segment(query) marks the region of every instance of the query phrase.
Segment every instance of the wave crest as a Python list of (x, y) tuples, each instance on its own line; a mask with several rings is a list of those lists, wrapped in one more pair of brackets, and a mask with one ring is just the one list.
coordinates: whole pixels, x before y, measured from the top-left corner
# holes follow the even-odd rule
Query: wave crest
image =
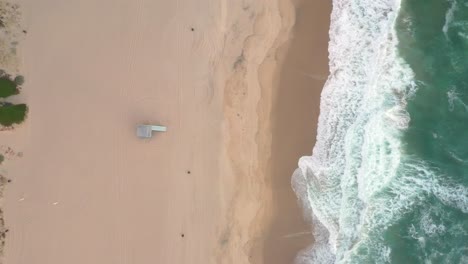
[[(401, 1), (389, 0), (334, 0), (331, 19), (329, 51), (330, 75), (322, 92), (318, 128), (317, 139), (312, 156), (302, 157), (299, 161), (299, 169), (294, 173), (292, 181), (293, 188), (303, 205), (306, 214), (314, 224), (314, 233), (316, 241), (313, 246), (300, 254), (297, 263), (318, 263), (349, 262), (359, 245), (367, 240), (375, 225), (375, 214), (379, 213), (383, 204), (390, 206), (389, 202), (400, 203), (395, 200), (378, 199), (378, 195), (385, 189), (396, 175), (401, 159), (401, 133), (409, 124), (409, 115), (405, 109), (407, 98), (416, 90), (412, 71), (397, 54), (397, 37), (394, 29)], [(389, 255), (391, 250), (383, 246), (374, 246), (383, 262)]]

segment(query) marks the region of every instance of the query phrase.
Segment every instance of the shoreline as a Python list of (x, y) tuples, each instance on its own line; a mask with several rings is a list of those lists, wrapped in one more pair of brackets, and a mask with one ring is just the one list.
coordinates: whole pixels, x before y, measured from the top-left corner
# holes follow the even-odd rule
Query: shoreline
[[(295, 256), (312, 243), (311, 226), (303, 220), (303, 214), (290, 182), (300, 156), (310, 154), (315, 138), (321, 90), (328, 75), (328, 33), (331, 7), (305, 1), (278, 0), (278, 8), (272, 17), (265, 19), (277, 24), (278, 31), (271, 40), (267, 51), (257, 50), (253, 55), (263, 56), (259, 63), (255, 63), (255, 56), (250, 56), (249, 44), (255, 43), (257, 35), (265, 37), (262, 16), (255, 21), (254, 31), (247, 39), (233, 73), (228, 80), (226, 93), (234, 83), (237, 88), (237, 95), (252, 91), (256, 93), (245, 98), (237, 96), (230, 97), (225, 109), (226, 125), (224, 134), (228, 135), (226, 163), (234, 168), (231, 184), (234, 188), (233, 201), (227, 211), (232, 211), (226, 224), (227, 228), (220, 233), (220, 240), (224, 244), (218, 259), (219, 263), (245, 263), (258, 264), (262, 263), (281, 264), (294, 262)], [(243, 250), (248, 259), (233, 255), (236, 248)], [(248, 145), (241, 140), (247, 134), (251, 136), (246, 138)], [(291, 130), (295, 131), (294, 139), (290, 137)], [(296, 88), (290, 95), (291, 84)], [(232, 232), (237, 235), (232, 242)], [(238, 139), (230, 142), (230, 136)], [(309, 75), (314, 76), (312, 84)], [(302, 120), (311, 120), (311, 122), (299, 122)], [(299, 100), (300, 104), (296, 104), (294, 100)], [(265, 46), (265, 38), (261, 44)], [(248, 233), (244, 230), (248, 226)], [(250, 79), (247, 73), (251, 73)]]
[(274, 264), (293, 263), (297, 255), (313, 243), (311, 223), (306, 222), (302, 209), (296, 196), (291, 187), (291, 178), (300, 157), (311, 153), (315, 141), (320, 104), (320, 97), (323, 86), (328, 76), (328, 45), (329, 37), (328, 33), (332, 3), (311, 2), (306, 0), (294, 1), (295, 20), (289, 39), (276, 51), (280, 62), (274, 75), (274, 101), (271, 113), (272, 130), (271, 159), (268, 166), (271, 179), (273, 205), (272, 210), (272, 221), (266, 235), (264, 249), (264, 262)]

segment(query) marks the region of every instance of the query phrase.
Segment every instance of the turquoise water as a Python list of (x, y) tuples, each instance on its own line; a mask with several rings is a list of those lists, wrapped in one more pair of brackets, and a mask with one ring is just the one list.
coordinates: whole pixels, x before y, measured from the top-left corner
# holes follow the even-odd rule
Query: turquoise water
[(330, 76), (323, 90), (317, 140), (312, 156), (300, 158), (298, 170), (293, 175), (293, 188), (303, 204), (306, 216), (313, 222), (315, 243), (298, 256), (297, 263), (468, 263), (468, 0), (334, 0), (330, 34)]
[[(407, 61), (414, 73), (417, 84), (417, 91), (408, 103), (407, 107), (411, 120), (402, 140), (405, 144), (404, 149), (405, 156), (412, 157), (407, 163), (412, 164), (412, 159), (424, 162), (430, 173), (418, 175), (422, 181), (431, 181), (432, 190), (427, 190), (421, 200), (385, 234), (389, 245), (400, 250), (391, 255), (394, 263), (423, 263), (428, 260), (434, 263), (468, 263), (468, 208), (466, 192), (468, 185), (468, 15), (468, 1), (416, 0), (408, 0), (403, 2), (397, 25), (401, 56)], [(423, 221), (428, 221), (431, 226), (425, 229)]]

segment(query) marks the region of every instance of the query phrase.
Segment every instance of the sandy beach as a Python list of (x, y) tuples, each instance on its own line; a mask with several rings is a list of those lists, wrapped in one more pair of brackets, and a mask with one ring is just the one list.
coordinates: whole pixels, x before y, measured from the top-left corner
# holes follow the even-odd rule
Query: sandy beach
[[(2, 164), (1, 173), (13, 181), (7, 185), (3, 202), (7, 233), (4, 264), (147, 263), (292, 263), (297, 252), (311, 243), (310, 228), (303, 220), (290, 184), (291, 175), (301, 155), (309, 154), (314, 141), (320, 91), (328, 73), (326, 47), (330, 6), (317, 3), (282, 1), (248, 1), (206, 0), (194, 1), (106, 0), (34, 1), (18, 0), (22, 11), (23, 25), (27, 33), (18, 46), (19, 71), (27, 78), (22, 93), (16, 100), (26, 101), (30, 108), (27, 121), (12, 131), (4, 131), (0, 136), (0, 145), (9, 147), (22, 155)], [(144, 123), (165, 125), (169, 130), (144, 140), (136, 137), (136, 125)]]
[(331, 2), (301, 0), (295, 2), (295, 23), (289, 39), (277, 52), (282, 61), (274, 78), (274, 102), (272, 110), (272, 143), (271, 148), (272, 156), (268, 167), (271, 172), (273, 213), (272, 220), (265, 242), (264, 254), (266, 258), (264, 263), (293, 263), (298, 252), (313, 243), (310, 224), (305, 222), (302, 214), (302, 210), (297, 202), (297, 198), (291, 188), (291, 174), (297, 167), (297, 162), (300, 157), (311, 153), (311, 147), (315, 142), (321, 90), (328, 75), (328, 31), (331, 9)]

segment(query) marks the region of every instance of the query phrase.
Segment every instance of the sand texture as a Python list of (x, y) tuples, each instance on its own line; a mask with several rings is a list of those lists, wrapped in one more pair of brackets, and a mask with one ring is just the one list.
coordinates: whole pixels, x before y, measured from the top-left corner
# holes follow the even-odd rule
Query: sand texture
[[(20, 71), (26, 78), (22, 93), (15, 100), (26, 101), (31, 109), (27, 122), (13, 130), (0, 132), (0, 144), (19, 154), (1, 166), (2, 176), (13, 181), (7, 185), (3, 204), (7, 229), (4, 264), (121, 264), (292, 263), (295, 253), (312, 241), (303, 237), (297, 240), (294, 234), (310, 229), (303, 221), (289, 182), (298, 157), (308, 153), (313, 143), (320, 88), (325, 79), (318, 77), (311, 81), (309, 76), (326, 76), (327, 8), (314, 7), (302, 15), (320, 15), (321, 20), (300, 20), (299, 3), (289, 1), (253, 0), (235, 1), (223, 0), (175, 1), (147, 0), (44, 0), (38, 1), (18, 0), (24, 27), (27, 33), (19, 43), (12, 69)], [(136, 137), (137, 124), (165, 125), (169, 130), (144, 141)], [(295, 36), (309, 34), (306, 23), (324, 23), (309, 30), (320, 32), (296, 45)], [(282, 124), (293, 127), (295, 142), (283, 140), (292, 137)], [(304, 61), (316, 56), (319, 67)], [(309, 43), (316, 51), (307, 53)], [(282, 215), (295, 215), (287, 220)]]

